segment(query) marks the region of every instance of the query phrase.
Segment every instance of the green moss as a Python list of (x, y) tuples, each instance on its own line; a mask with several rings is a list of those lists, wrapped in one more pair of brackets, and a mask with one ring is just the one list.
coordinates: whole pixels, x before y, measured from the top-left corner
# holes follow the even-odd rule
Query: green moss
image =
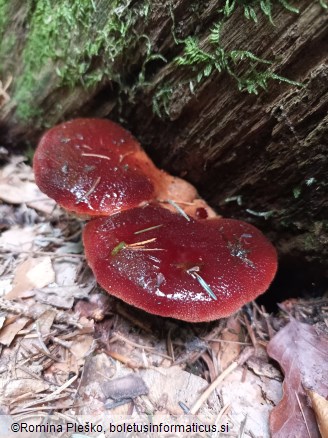
[(17, 111), (17, 116), (24, 121), (35, 118), (38, 112), (35, 108), (35, 96), (42, 92), (44, 83), (49, 77), (49, 69), (55, 71), (57, 78), (52, 77), (52, 81), (57, 80), (57, 87), (68, 86), (73, 88), (78, 85), (89, 87), (94, 86), (106, 77), (113, 81), (120, 81), (120, 72), (116, 65), (117, 61), (121, 59), (120, 66), (124, 65), (124, 59), (127, 51), (132, 51), (140, 41), (133, 29), (138, 19), (146, 17), (149, 9), (148, 1), (144, 0), (136, 6), (131, 6), (132, 0), (113, 0), (109, 9), (110, 15), (103, 14), (104, 6), (101, 1), (79, 0), (75, 2), (68, 0), (29, 0), (30, 13), (28, 17), (29, 29), (23, 55), (23, 71), (16, 83), (14, 97), (18, 104)]
[[(223, 6), (220, 10), (226, 17), (230, 16), (234, 11), (238, 9), (242, 9), (244, 14), (245, 18), (250, 19), (257, 23), (259, 14), (264, 14), (270, 21), (273, 25), (272, 11), (274, 7), (278, 7), (280, 6), (286, 9), (287, 11), (298, 14), (300, 9), (290, 2), (286, 0), (274, 0), (276, 1), (268, 0), (225, 0), (220, 2), (225, 4)], [(325, 0), (316, 0), (325, 10), (328, 6)]]
[[(23, 28), (27, 27), (22, 56), (23, 63), (20, 75), (16, 78), (11, 91), (12, 100), (17, 104), (16, 116), (22, 121), (38, 123), (44, 126), (47, 122), (41, 110), (43, 98), (48, 97), (47, 90), (62, 87), (94, 87), (105, 79), (117, 84), (118, 94), (118, 102), (133, 102), (137, 93), (144, 91), (149, 85), (145, 73), (147, 63), (157, 58), (166, 61), (160, 54), (154, 52), (148, 36), (138, 34), (136, 30), (139, 20), (147, 20), (153, 3), (149, 0), (111, 0), (109, 7), (106, 0), (27, 0), (23, 7), (27, 10)], [(183, 40), (176, 39), (174, 28), (175, 24), (171, 6), (167, 12), (172, 16), (174, 42), (182, 48), (182, 55), (175, 59), (176, 65), (190, 73), (186, 82), (192, 92), (202, 81), (216, 72), (227, 72), (235, 79), (239, 90), (257, 94), (261, 89), (266, 89), (270, 80), (284, 81), (293, 85), (298, 84), (274, 73), (270, 61), (262, 59), (249, 51), (238, 48), (229, 51), (221, 45), (221, 34), (223, 23), (228, 16), (242, 8), (245, 17), (256, 21), (260, 12), (272, 21), (272, 9), (271, 0), (218, 0), (217, 25), (209, 29), (207, 41), (202, 47), (193, 33)], [(153, 111), (160, 116), (164, 114), (169, 115), (170, 101), (174, 95), (174, 86), (163, 79), (154, 91), (153, 98)], [(0, 47), (0, 74), (1, 72), (1, 60), (6, 59), (16, 43), (16, 35), (13, 31), (3, 37)], [(8, 25), (8, 10), (11, 0), (0, 0), (0, 38)], [(294, 13), (298, 10), (285, 0), (274, 2)], [(198, 14), (199, 2), (191, 2), (191, 13)], [(136, 60), (134, 70), (131, 75), (131, 60)], [(324, 6), (324, 0), (315, 0)]]
[[(2, 39), (0, 46), (0, 73), (1, 77), (4, 73), (4, 70), (8, 70), (8, 65), (10, 65), (14, 64), (15, 60), (15, 59), (11, 57), (15, 47), (17, 40), (16, 36), (14, 34), (10, 34), (7, 36), (5, 35)], [(6, 65), (5, 67), (5, 62), (3, 61), (6, 61)], [(10, 56), (10, 61), (9, 59)]]
[(154, 95), (152, 101), (153, 111), (158, 117), (162, 118), (164, 116), (162, 115), (168, 116), (170, 115), (169, 110), (169, 105), (171, 97), (173, 93), (173, 87), (168, 84), (164, 84), (161, 88), (160, 87)]
[(9, 4), (9, 0), (0, 0), (0, 38), (2, 38), (6, 25), (8, 21), (8, 14)]
[[(185, 69), (189, 76), (185, 82), (189, 87), (190, 91), (194, 93), (196, 87), (215, 72), (219, 73), (224, 72), (229, 74), (236, 82), (239, 90), (254, 94), (258, 94), (262, 90), (267, 90), (270, 81), (284, 82), (296, 86), (303, 86), (300, 83), (279, 75), (273, 71), (274, 61), (263, 59), (245, 49), (235, 48), (231, 50), (224, 47), (221, 42), (221, 36), (227, 18), (241, 9), (245, 18), (257, 22), (259, 13), (264, 14), (273, 25), (272, 10), (273, 6), (271, 0), (226, 0), (218, 2), (217, 22), (209, 31), (206, 39), (201, 44), (195, 34), (190, 35), (183, 40), (179, 40), (176, 35), (176, 25), (173, 11), (171, 6), (170, 13), (173, 25), (172, 32), (175, 43), (183, 46), (183, 53), (174, 60), (177, 65)], [(153, 103), (154, 112), (162, 116), (169, 115), (170, 97), (174, 94), (173, 85), (165, 84), (162, 89), (160, 85), (154, 94)], [(279, 0), (275, 2), (275, 7), (280, 6), (293, 13), (299, 13), (298, 9), (285, 0)], [(170, 89), (170, 95), (166, 91)], [(195, 8), (191, 7), (192, 13)]]
[(298, 199), (300, 197), (301, 193), (301, 189), (300, 187), (296, 187), (294, 188), (293, 189), (293, 195), (295, 199)]
[(285, 0), (277, 0), (273, 3), (272, 0), (224, 0), (224, 7), (220, 11), (227, 17), (231, 15), (236, 9), (242, 8), (245, 18), (250, 19), (257, 23), (258, 19), (258, 15), (261, 13), (265, 15), (269, 19), (271, 23), (273, 23), (272, 14), (272, 10), (273, 6), (282, 6), (287, 10), (294, 13), (299, 13), (299, 9), (291, 4)]
[(15, 43), (15, 36), (13, 35), (5, 36), (5, 32), (8, 22), (9, 0), (0, 0), (0, 42), (1, 40), (0, 49), (0, 75), (4, 74), (3, 73), (3, 62), (8, 54), (10, 54)]
[(278, 75), (269, 69), (261, 70), (258, 66), (269, 65), (273, 62), (258, 57), (250, 51), (244, 50), (227, 50), (221, 46), (220, 37), (222, 26), (221, 22), (211, 29), (208, 39), (208, 49), (201, 49), (197, 40), (191, 37), (187, 38), (184, 42), (185, 48), (182, 56), (177, 57), (175, 61), (178, 65), (192, 68), (192, 71), (198, 73), (191, 77), (192, 88), (203, 80), (203, 78), (209, 77), (214, 71), (221, 72), (225, 71), (236, 80), (239, 90), (258, 95), (259, 89), (267, 89), (269, 80), (276, 80), (294, 85), (300, 86), (301, 84)]

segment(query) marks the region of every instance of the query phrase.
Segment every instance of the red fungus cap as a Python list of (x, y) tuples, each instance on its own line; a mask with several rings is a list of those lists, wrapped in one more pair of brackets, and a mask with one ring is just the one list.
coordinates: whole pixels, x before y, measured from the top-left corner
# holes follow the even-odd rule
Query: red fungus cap
[(41, 139), (34, 156), (34, 168), (36, 182), (40, 189), (67, 210), (85, 216), (98, 216), (109, 215), (115, 212), (141, 205), (144, 202), (154, 199), (166, 183), (168, 175), (156, 168), (152, 162), (141, 148), (136, 139), (127, 131), (115, 123), (104, 119), (76, 119), (58, 125), (46, 132)]
[(175, 207), (170, 204), (168, 200), (178, 203), (180, 207), (193, 217), (199, 217), (199, 206), (207, 217), (212, 217), (216, 214), (203, 200), (199, 199), (197, 192), (191, 184), (177, 177), (172, 176), (157, 168), (142, 149), (136, 139), (127, 131), (116, 123), (103, 119), (76, 119), (58, 125), (46, 132), (41, 139), (35, 153), (33, 164), (36, 182), (40, 189), (68, 211), (86, 217), (94, 217), (105, 216), (127, 209), (143, 205), (147, 202), (156, 200), (162, 202), (165, 207), (174, 211)]
[(249, 224), (237, 220), (216, 218), (203, 220), (195, 220), (170, 211), (159, 206), (150, 205), (140, 208), (135, 208), (109, 217), (92, 220), (86, 225), (83, 235), (86, 258), (98, 282), (105, 290), (128, 303), (151, 313), (192, 322), (208, 321), (227, 316), (231, 314), (266, 290), (274, 277), (277, 267), (277, 257), (275, 249), (259, 230)]

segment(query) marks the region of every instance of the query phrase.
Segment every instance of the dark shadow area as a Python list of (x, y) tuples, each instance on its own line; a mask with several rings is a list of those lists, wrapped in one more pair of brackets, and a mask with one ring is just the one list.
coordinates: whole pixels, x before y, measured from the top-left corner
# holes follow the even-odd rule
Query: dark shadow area
[(280, 260), (278, 272), (273, 282), (268, 290), (256, 300), (257, 303), (264, 306), (268, 312), (277, 312), (278, 308), (277, 303), (293, 298), (309, 299), (313, 298), (322, 297), (328, 289), (328, 278), (324, 276), (322, 268), (314, 263), (307, 263), (303, 260), (285, 257)]

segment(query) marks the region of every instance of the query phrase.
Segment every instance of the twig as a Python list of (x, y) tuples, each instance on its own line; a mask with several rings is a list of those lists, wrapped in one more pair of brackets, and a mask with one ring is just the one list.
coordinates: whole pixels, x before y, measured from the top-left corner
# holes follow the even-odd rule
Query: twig
[(237, 361), (232, 362), (209, 386), (194, 404), (190, 410), (190, 414), (195, 415), (198, 411), (204, 402), (208, 399), (211, 394), (221, 383), (227, 376), (239, 366), (244, 364), (254, 352), (254, 348), (248, 347), (243, 352)]
[(238, 438), (243, 438), (245, 430), (245, 428), (247, 420), (247, 415), (246, 413), (245, 417), (241, 423), (240, 428), (239, 435), (238, 433)]
[(298, 395), (296, 391), (295, 390), (295, 394), (301, 413), (306, 427), (309, 437), (310, 438), (312, 438), (310, 432), (307, 422), (302, 406)]
[(43, 340), (41, 331), (40, 330), (39, 322), (37, 320), (35, 323), (35, 327), (38, 338), (39, 341), (42, 349), (47, 355), (50, 355), (50, 351), (49, 350), (45, 344)]
[(167, 350), (172, 361), (174, 362), (175, 360), (174, 350), (173, 347), (171, 335), (172, 329), (170, 328), (167, 334), (166, 342), (167, 346)]
[(257, 345), (257, 342), (256, 337), (252, 328), (247, 319), (246, 315), (242, 315), (244, 316), (244, 322), (246, 326), (247, 330), (253, 345), (256, 349)]
[(81, 156), (88, 157), (92, 157), (105, 159), (109, 160), (111, 159), (107, 156), (99, 154), (87, 153), (82, 153)]
[(114, 359), (124, 364), (128, 367), (134, 369), (141, 369), (146, 368), (142, 365), (140, 365), (136, 363), (132, 362), (126, 357), (121, 354), (114, 351), (111, 351), (107, 352), (107, 354)]
[(159, 352), (153, 347), (145, 346), (141, 344), (136, 343), (132, 341), (131, 341), (118, 332), (114, 332), (111, 339), (110, 339), (109, 343), (112, 343), (118, 340), (122, 341), (127, 344), (137, 348), (142, 349), (153, 352), (154, 354), (162, 357), (168, 359), (172, 360), (172, 357), (169, 356), (165, 354)]
[(219, 424), (221, 419), (226, 412), (231, 406), (231, 404), (226, 404), (220, 411), (216, 418), (215, 423), (217, 425)]
[[(242, 345), (249, 346), (253, 345), (251, 343), (236, 341), (231, 340), (217, 339), (213, 339), (213, 340), (208, 341), (211, 342), (217, 343), (216, 342), (222, 343), (237, 344)], [(205, 338), (200, 338), (203, 339), (205, 340)]]
[[(19, 303), (1, 298), (0, 299), (0, 309), (10, 313), (26, 315), (25, 316), (33, 320), (37, 320), (46, 310), (50, 308), (50, 306), (44, 305), (39, 305), (37, 311), (29, 306), (23, 303)], [(78, 323), (77, 319), (70, 315), (68, 315), (64, 312), (60, 311), (56, 313), (54, 321), (57, 323), (63, 323), (67, 325), (71, 325), (80, 329), (84, 328), (82, 324)]]
[(168, 203), (174, 207), (178, 212), (179, 213), (188, 221), (190, 221), (190, 220), (189, 216), (185, 213), (183, 209), (177, 205), (177, 203), (169, 199), (168, 198), (167, 203)]
[(6, 255), (17, 254), (23, 254), (39, 256), (50, 256), (54, 258), (61, 258), (70, 257), (85, 258), (85, 254), (64, 253), (45, 252), (41, 251), (24, 251), (12, 249), (1, 249), (0, 247), (0, 254)]
[(92, 194), (99, 184), (101, 180), (101, 177), (99, 176), (92, 185), (90, 189), (84, 194), (84, 198), (86, 198), (91, 194)]
[(40, 353), (46, 356), (50, 359), (55, 362), (62, 363), (66, 362), (62, 360), (60, 360), (53, 355), (49, 352), (49, 353), (45, 351), (37, 345), (36, 344), (32, 344), (35, 349)]
[(159, 228), (163, 226), (163, 224), (158, 224), (160, 225), (157, 225), (150, 227), (134, 232), (135, 236), (136, 235), (146, 232)]

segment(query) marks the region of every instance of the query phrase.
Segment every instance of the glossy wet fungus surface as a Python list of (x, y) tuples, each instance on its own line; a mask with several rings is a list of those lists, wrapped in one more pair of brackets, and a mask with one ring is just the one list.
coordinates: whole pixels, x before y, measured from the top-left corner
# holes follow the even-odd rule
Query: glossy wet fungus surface
[[(258, 229), (242, 221), (213, 217), (212, 211), (203, 200), (199, 199), (194, 188), (179, 178), (175, 178), (156, 168), (130, 133), (113, 122), (95, 119), (76, 119), (53, 128), (44, 135), (36, 151), (34, 165), (36, 181), (41, 190), (54, 199), (67, 210), (88, 217), (99, 217), (89, 221), (85, 227), (83, 236), (86, 258), (99, 284), (109, 293), (150, 313), (193, 322), (208, 321), (228, 316), (266, 290), (274, 277), (277, 267), (277, 255), (273, 246)], [(162, 198), (173, 194), (175, 199), (167, 199), (164, 204)]]
[(51, 129), (43, 136), (38, 146), (34, 161), (34, 169), (37, 184), (42, 191), (57, 201), (59, 205), (67, 210), (81, 215), (94, 216), (109, 215), (127, 208), (138, 206), (141, 202), (151, 200), (155, 197), (160, 183), (160, 172), (153, 164), (130, 133), (116, 124), (105, 120), (97, 119), (78, 119), (62, 124)]
[(240, 308), (245, 302), (249, 302), (266, 289), (276, 270), (276, 254), (274, 249), (261, 232), (251, 225), (232, 219), (214, 219), (199, 221), (192, 219), (188, 221), (183, 217), (158, 206), (150, 206), (132, 209), (112, 216), (91, 221), (86, 225), (83, 235), (86, 257), (100, 285), (106, 290), (125, 301), (151, 313), (195, 322), (211, 320), (230, 315)]

